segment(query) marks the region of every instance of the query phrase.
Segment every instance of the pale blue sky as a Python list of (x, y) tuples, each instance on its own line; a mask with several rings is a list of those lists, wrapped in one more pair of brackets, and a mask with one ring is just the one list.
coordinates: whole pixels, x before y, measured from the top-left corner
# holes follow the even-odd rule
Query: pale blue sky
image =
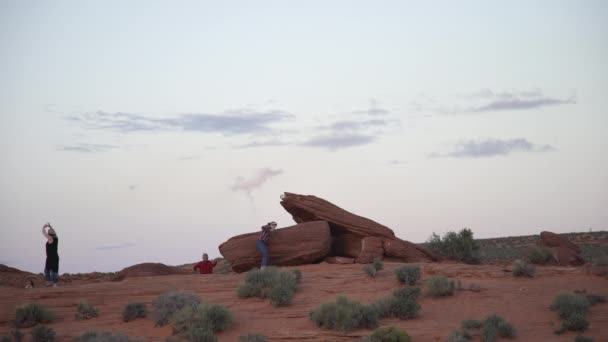
[(61, 272), (112, 271), (145, 261), (175, 264), (196, 261), (204, 250), (212, 257), (219, 256), (218, 245), (233, 235), (254, 231), (271, 219), (286, 227), (294, 222), (278, 203), (283, 191), (318, 195), (348, 210), (390, 226), (399, 237), (416, 242), (425, 241), (431, 233), (470, 227), (477, 237), (535, 234), (544, 229), (560, 232), (608, 229), (608, 111), (608, 3), (604, 1), (427, 1), (176, 1), (0, 1), (0, 224), (3, 234), (0, 262), (38, 273), (44, 266), (44, 241), (39, 228), (49, 220), (60, 234)]

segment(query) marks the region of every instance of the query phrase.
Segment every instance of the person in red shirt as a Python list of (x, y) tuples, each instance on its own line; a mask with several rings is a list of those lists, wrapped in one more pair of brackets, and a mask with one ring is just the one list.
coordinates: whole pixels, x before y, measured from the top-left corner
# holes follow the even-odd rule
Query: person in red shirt
[(200, 274), (212, 274), (213, 272), (213, 268), (217, 265), (217, 261), (210, 261), (208, 260), (208, 256), (205, 252), (202, 256), (202, 261), (198, 262), (194, 267), (194, 272), (198, 267)]

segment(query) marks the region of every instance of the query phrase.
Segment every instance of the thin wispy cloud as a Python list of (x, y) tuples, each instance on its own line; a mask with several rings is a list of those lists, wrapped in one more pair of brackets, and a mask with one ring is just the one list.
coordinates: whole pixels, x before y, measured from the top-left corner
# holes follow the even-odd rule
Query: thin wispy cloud
[(132, 191), (138, 188), (138, 185), (136, 184), (132, 184), (128, 186), (128, 189)]
[(235, 192), (243, 192), (248, 195), (249, 198), (252, 198), (252, 192), (256, 189), (260, 188), (267, 182), (271, 179), (282, 174), (284, 170), (280, 169), (263, 168), (256, 171), (255, 174), (248, 178), (242, 177), (238, 177), (233, 184), (230, 189)]
[(408, 164), (410, 162), (406, 160), (398, 160), (394, 159), (387, 162), (387, 164), (395, 166), (400, 165)]
[(118, 112), (110, 113), (100, 111), (67, 117), (69, 121), (75, 122), (86, 128), (92, 129), (107, 130), (123, 133), (154, 131), (184, 131), (204, 133), (217, 133), (229, 135), (263, 133), (272, 131), (271, 125), (294, 117), (293, 115), (280, 111), (255, 111), (237, 110), (216, 114), (194, 113), (184, 114), (172, 117), (157, 118), (138, 114)]
[(370, 116), (377, 116), (388, 115), (389, 111), (388, 110), (383, 108), (379, 105), (379, 101), (373, 98), (369, 100), (369, 105), (367, 109), (354, 111), (353, 114), (362, 114)]
[(426, 95), (411, 103), (413, 111), (427, 111), (439, 114), (474, 114), (505, 111), (519, 111), (544, 108), (545, 107), (572, 104), (576, 104), (576, 97), (573, 95), (566, 98), (561, 98), (553, 96), (545, 95), (540, 88), (535, 88), (527, 90), (495, 91), (486, 88), (469, 94), (458, 95), (454, 98), (439, 100)]
[(479, 141), (471, 140), (459, 142), (453, 146), (451, 151), (444, 153), (435, 152), (430, 154), (429, 157), (434, 158), (448, 157), (459, 158), (482, 158), (498, 156), (504, 156), (512, 153), (521, 152), (532, 152), (537, 153), (550, 152), (556, 149), (550, 145), (538, 145), (530, 142), (526, 139), (522, 138), (504, 140), (498, 139), (487, 139)]
[(293, 144), (289, 143), (276, 139), (272, 139), (270, 140), (257, 140), (253, 141), (243, 144), (239, 145), (235, 145), (234, 148), (250, 148), (267, 147), (271, 147), (286, 146), (291, 145)]
[(331, 151), (336, 151), (341, 149), (353, 147), (373, 143), (376, 139), (376, 137), (368, 135), (360, 134), (333, 134), (331, 135), (322, 135), (314, 137), (303, 143), (302, 144), (303, 146), (321, 148), (327, 149)]
[(190, 156), (186, 156), (178, 158), (178, 160), (183, 161), (187, 161), (199, 159), (202, 157), (199, 155), (192, 155)]
[(132, 243), (123, 243), (121, 244), (116, 245), (112, 245), (102, 246), (96, 247), (96, 250), (103, 251), (107, 251), (121, 249), (130, 248), (136, 246), (136, 244)]
[(96, 144), (78, 143), (76, 144), (59, 146), (56, 150), (63, 151), (71, 152), (86, 153), (94, 153), (105, 152), (109, 150), (117, 148), (117, 146), (113, 145)]

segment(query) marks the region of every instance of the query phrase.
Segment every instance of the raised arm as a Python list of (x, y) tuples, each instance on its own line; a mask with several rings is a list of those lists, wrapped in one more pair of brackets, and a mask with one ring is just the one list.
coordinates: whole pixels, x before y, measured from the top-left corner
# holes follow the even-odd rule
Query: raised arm
[(42, 227), (42, 233), (47, 239), (49, 244), (53, 243), (53, 238), (47, 233), (46, 228), (51, 226), (49, 225), (51, 224), (47, 223)]

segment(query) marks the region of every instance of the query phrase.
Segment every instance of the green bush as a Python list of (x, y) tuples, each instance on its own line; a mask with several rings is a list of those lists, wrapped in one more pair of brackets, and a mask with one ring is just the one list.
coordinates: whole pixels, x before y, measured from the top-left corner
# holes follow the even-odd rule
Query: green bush
[(578, 294), (568, 293), (562, 293), (557, 296), (554, 300), (550, 307), (552, 311), (556, 311), (561, 319), (563, 320), (568, 318), (575, 314), (584, 315), (589, 311), (590, 304), (588, 299), (584, 296)]
[(374, 331), (370, 336), (362, 338), (359, 342), (410, 342), (411, 340), (410, 336), (406, 332), (393, 327), (386, 327), (384, 328), (379, 328)]
[(590, 337), (579, 335), (575, 338), (575, 341), (573, 342), (594, 342), (594, 339)]
[(461, 331), (456, 330), (452, 332), (452, 334), (444, 341), (447, 342), (468, 342), (471, 338), (471, 336), (466, 333)]
[(462, 328), (467, 329), (478, 329), (482, 327), (483, 326), (483, 322), (478, 320), (468, 319), (470, 320), (465, 320), (461, 322), (461, 324)]
[(34, 327), (31, 331), (32, 337), (32, 341), (35, 342), (54, 342), (55, 340), (56, 335), (55, 331), (51, 328), (41, 325)]
[(152, 304), (155, 310), (154, 312), (154, 316), (157, 326), (163, 326), (167, 324), (173, 314), (187, 306), (194, 306), (200, 304), (201, 300), (199, 296), (193, 293), (177, 291), (172, 291), (160, 295)]
[(137, 339), (132, 339), (127, 336), (120, 334), (116, 334), (109, 332), (105, 332), (89, 331), (82, 334), (82, 335), (75, 339), (76, 342), (143, 342), (143, 340)]
[(248, 334), (239, 337), (239, 342), (267, 342), (267, 337), (263, 335), (255, 334)]
[(238, 296), (242, 298), (253, 297), (265, 298), (269, 296), (273, 305), (278, 306), (282, 306), (289, 305), (298, 288), (302, 273), (298, 270), (281, 272), (275, 267), (269, 267), (263, 270), (253, 270), (247, 273), (244, 283), (240, 285), (237, 291)]
[(375, 278), (377, 271), (373, 265), (371, 264), (365, 264), (362, 269), (369, 277), (374, 278)]
[(608, 299), (604, 296), (599, 295), (595, 294), (588, 294), (590, 295), (586, 295), (586, 297), (590, 304), (592, 306), (598, 303), (605, 303), (607, 300)]
[(16, 310), (16, 315), (15, 324), (17, 328), (27, 328), (35, 325), (39, 323), (49, 323), (55, 320), (55, 315), (44, 306), (39, 304), (31, 304), (19, 307)]
[(123, 321), (128, 322), (134, 320), (138, 318), (145, 318), (147, 315), (147, 309), (146, 304), (138, 302), (136, 303), (130, 303), (125, 306), (122, 313)]
[(184, 336), (188, 341), (195, 342), (216, 342), (217, 338), (213, 332), (203, 327), (199, 326), (195, 326), (184, 334)]
[(77, 307), (75, 316), (76, 320), (86, 320), (97, 317), (98, 315), (98, 311), (95, 307), (91, 305), (86, 302), (80, 302)]
[(526, 263), (525, 261), (521, 260), (515, 260), (514, 264), (513, 265), (512, 272), (513, 276), (518, 277), (534, 277), (535, 273), (535, 266), (532, 264)]
[(384, 268), (384, 264), (382, 259), (377, 257), (377, 258), (374, 259), (373, 263), (372, 263), (375, 270), (378, 271), (382, 270)]
[(417, 301), (418, 297), (420, 294), (420, 288), (416, 287), (408, 287), (404, 288), (398, 289), (393, 292), (392, 296), (382, 298), (372, 305), (380, 318), (391, 317), (396, 317), (402, 319), (411, 319), (417, 316), (420, 309), (420, 306)]
[(323, 303), (310, 313), (311, 320), (319, 327), (327, 329), (339, 330), (345, 332), (359, 328), (373, 328), (377, 327), (379, 319), (378, 313), (373, 306), (364, 305), (358, 302), (350, 300), (342, 296), (338, 296), (335, 302)]
[[(495, 342), (499, 337), (512, 339), (516, 337), (516, 332), (515, 328), (501, 317), (495, 314), (487, 316), (482, 322), (475, 320), (464, 320), (461, 324), (464, 329), (481, 329), (481, 333), (482, 341), (487, 342)], [(459, 340), (455, 336), (453, 341), (460, 341), (463, 338), (470, 339), (470, 335), (465, 332), (461, 333), (462, 338)]]
[(18, 330), (13, 330), (11, 331), (9, 336), (4, 336), (0, 338), (0, 342), (22, 342), (24, 337), (24, 335), (21, 331), (17, 329)]
[(196, 338), (197, 340), (208, 339), (207, 335), (212, 335), (217, 332), (227, 329), (232, 323), (232, 315), (230, 311), (222, 305), (202, 303), (195, 306), (186, 306), (172, 316), (171, 321), (174, 326), (174, 333), (179, 334), (188, 339)]
[(414, 285), (420, 280), (421, 276), (420, 265), (404, 265), (399, 267), (394, 271), (397, 279), (403, 284), (410, 285)]
[(442, 238), (434, 232), (427, 242), (429, 250), (443, 257), (450, 259), (462, 261), (471, 264), (480, 264), (480, 247), (478, 242), (474, 240), (472, 230), (465, 228), (458, 233), (450, 231), (445, 234)]
[(553, 258), (553, 252), (550, 248), (542, 246), (534, 246), (527, 251), (526, 256), (528, 261), (534, 264), (538, 264), (543, 265), (549, 263)]
[(449, 296), (453, 295), (455, 289), (455, 285), (454, 281), (449, 279), (445, 277), (433, 277), (428, 279), (427, 284), (428, 291), (430, 295), (436, 297)]
[(589, 323), (585, 315), (580, 313), (575, 313), (562, 320), (561, 328), (564, 330), (577, 331), (584, 331), (589, 327)]

